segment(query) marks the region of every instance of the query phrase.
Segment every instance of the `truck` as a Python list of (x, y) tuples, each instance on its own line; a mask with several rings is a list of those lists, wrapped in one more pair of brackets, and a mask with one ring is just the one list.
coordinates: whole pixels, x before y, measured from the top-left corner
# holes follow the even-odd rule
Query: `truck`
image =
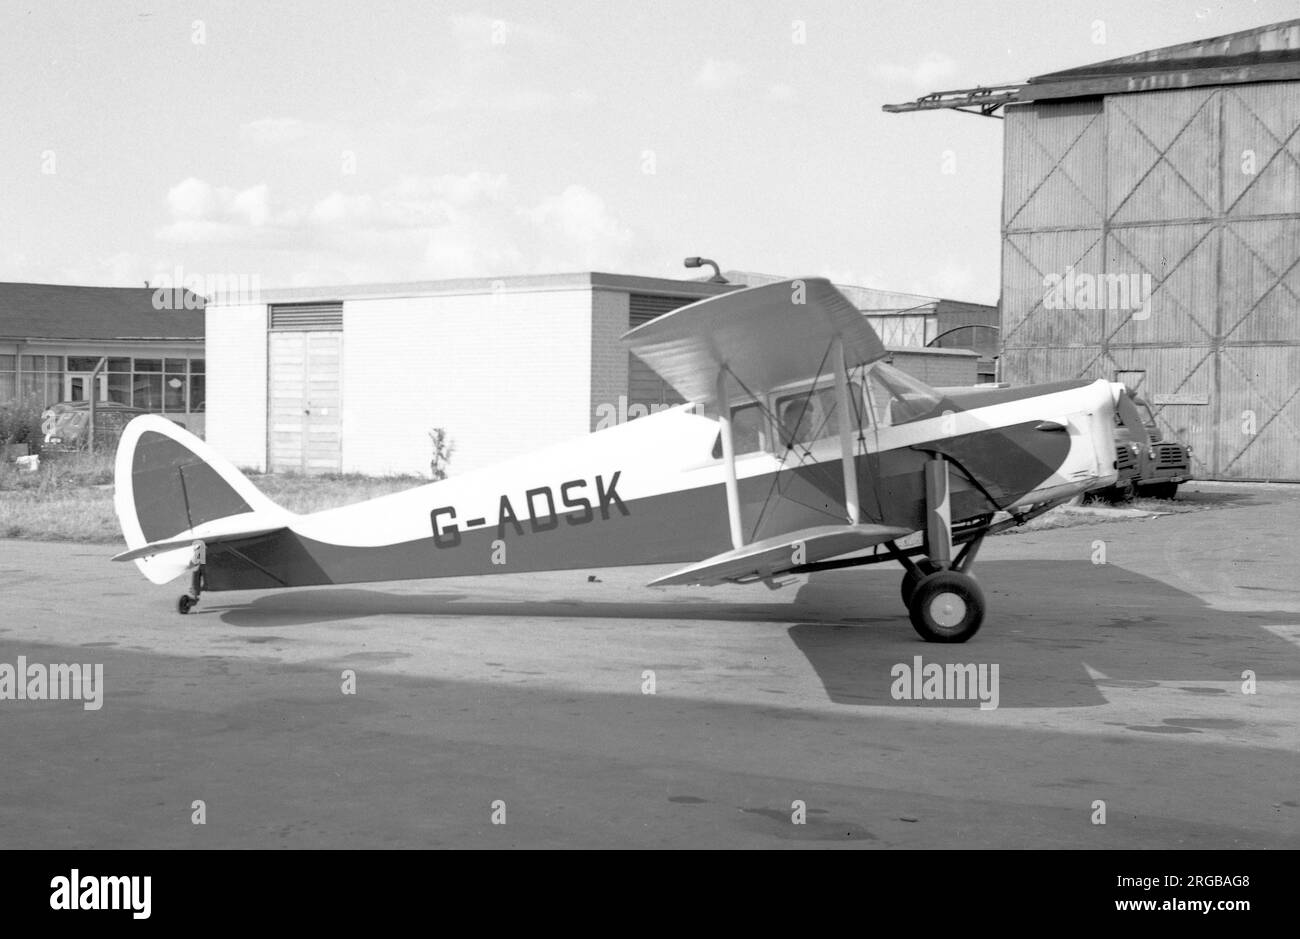
[(1138, 495), (1161, 499), (1174, 499), (1180, 485), (1192, 479), (1190, 468), (1191, 446), (1166, 437), (1157, 424), (1148, 403), (1131, 391), (1121, 397), (1116, 409), (1116, 466), (1120, 476), (1116, 483), (1093, 494), (1108, 501), (1127, 501)]

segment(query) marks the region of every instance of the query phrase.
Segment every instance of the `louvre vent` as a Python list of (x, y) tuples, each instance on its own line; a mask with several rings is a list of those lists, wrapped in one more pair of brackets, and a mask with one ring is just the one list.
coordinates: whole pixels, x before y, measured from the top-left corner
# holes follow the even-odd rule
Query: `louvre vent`
[[(628, 395), (629, 403), (649, 406), (678, 404), (684, 400), (647, 365), (634, 355), (629, 354), (629, 384)], [(629, 298), (629, 327), (634, 328), (665, 314), (694, 302), (698, 299), (646, 294), (631, 294)]]
[(270, 329), (282, 331), (341, 331), (343, 327), (342, 302), (317, 303), (274, 304), (270, 306)]
[(634, 328), (659, 316), (694, 302), (701, 298), (687, 298), (657, 295), (637, 294), (631, 294), (629, 298), (630, 319), (630, 327)]

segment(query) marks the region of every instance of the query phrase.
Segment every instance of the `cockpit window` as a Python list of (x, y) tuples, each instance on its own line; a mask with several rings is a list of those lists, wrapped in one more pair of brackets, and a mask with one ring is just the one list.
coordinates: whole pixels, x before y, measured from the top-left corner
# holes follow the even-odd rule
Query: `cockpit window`
[[(777, 415), (780, 427), (778, 442), (780, 448), (798, 444), (804, 444), (838, 434), (838, 418), (836, 410), (838, 399), (834, 386), (785, 396), (777, 399)], [(851, 382), (850, 387), (850, 400), (862, 401), (862, 388), (857, 382)], [(859, 418), (855, 414), (852, 423), (856, 426)], [(862, 419), (866, 420), (866, 414), (861, 414)]]
[(731, 414), (732, 422), (732, 437), (736, 456), (768, 449), (768, 441), (769, 433), (765, 414), (762, 406), (757, 402), (732, 408)]
[(873, 415), (879, 426), (891, 426), (906, 423), (935, 415), (940, 411), (943, 399), (934, 389), (904, 372), (883, 362), (877, 362), (868, 367), (867, 374), (869, 398)]
[[(758, 402), (747, 403), (731, 407), (732, 435), (735, 456), (769, 450), (770, 429), (766, 414), (762, 404)], [(714, 442), (712, 454), (713, 459), (721, 459), (723, 455), (721, 433)]]

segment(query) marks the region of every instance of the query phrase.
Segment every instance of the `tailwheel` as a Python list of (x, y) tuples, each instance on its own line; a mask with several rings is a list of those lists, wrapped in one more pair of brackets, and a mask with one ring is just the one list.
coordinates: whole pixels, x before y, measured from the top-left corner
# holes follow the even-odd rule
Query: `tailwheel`
[(978, 631), (984, 618), (985, 604), (982, 589), (972, 576), (954, 570), (946, 570), (929, 574), (917, 583), (908, 602), (909, 616), (914, 629), (926, 642), (959, 643), (967, 641)]
[(202, 542), (197, 542), (195, 550), (196, 565), (191, 572), (191, 588), (190, 593), (182, 595), (177, 599), (177, 610), (182, 615), (186, 615), (196, 606), (203, 590), (206, 586), (204, 560), (202, 549)]
[(904, 606), (910, 607), (912, 595), (918, 582), (925, 577), (937, 572), (941, 569), (928, 558), (922, 558), (914, 564), (921, 576), (916, 575), (909, 569), (905, 569), (900, 586), (900, 591)]

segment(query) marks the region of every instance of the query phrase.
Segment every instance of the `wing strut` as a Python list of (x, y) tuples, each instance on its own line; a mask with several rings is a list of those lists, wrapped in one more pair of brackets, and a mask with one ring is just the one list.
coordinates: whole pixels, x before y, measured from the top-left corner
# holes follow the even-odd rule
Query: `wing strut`
[(733, 549), (741, 549), (744, 545), (744, 539), (738, 490), (731, 416), (728, 402), (726, 384), (726, 365), (718, 369), (715, 394), (719, 413), (729, 526)]
[(837, 336), (832, 354), (836, 385), (838, 418), (845, 497), (845, 511), (849, 525), (860, 524), (860, 505), (856, 471), (854, 461), (854, 440), (853, 411), (850, 404), (850, 389), (843, 343)]

